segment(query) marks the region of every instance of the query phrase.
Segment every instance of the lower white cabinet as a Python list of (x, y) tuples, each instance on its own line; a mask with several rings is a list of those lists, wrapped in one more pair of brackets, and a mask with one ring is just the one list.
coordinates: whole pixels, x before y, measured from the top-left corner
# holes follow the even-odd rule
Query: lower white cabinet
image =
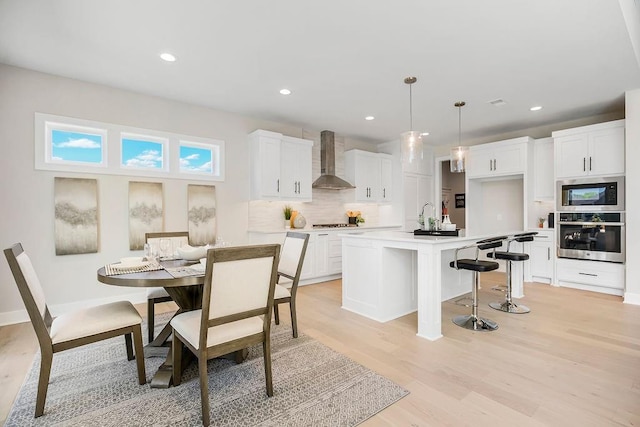
[(538, 235), (534, 236), (534, 241), (526, 243), (524, 248), (525, 252), (529, 254), (529, 274), (525, 273), (528, 281), (532, 281), (546, 283), (554, 283), (554, 261), (555, 257), (554, 238), (554, 233), (553, 229), (530, 230), (533, 231), (538, 231)]
[(556, 279), (558, 285), (616, 295), (623, 295), (625, 283), (625, 268), (624, 264), (605, 262), (558, 258), (556, 262)]

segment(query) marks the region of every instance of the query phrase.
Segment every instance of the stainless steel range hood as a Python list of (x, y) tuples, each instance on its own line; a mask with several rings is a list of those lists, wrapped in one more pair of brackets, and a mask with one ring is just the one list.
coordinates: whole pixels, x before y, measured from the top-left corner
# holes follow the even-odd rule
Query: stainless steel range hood
[(312, 188), (338, 190), (349, 189), (356, 188), (348, 182), (340, 178), (335, 175), (335, 135), (333, 131), (325, 130), (321, 132), (321, 176), (312, 184)]

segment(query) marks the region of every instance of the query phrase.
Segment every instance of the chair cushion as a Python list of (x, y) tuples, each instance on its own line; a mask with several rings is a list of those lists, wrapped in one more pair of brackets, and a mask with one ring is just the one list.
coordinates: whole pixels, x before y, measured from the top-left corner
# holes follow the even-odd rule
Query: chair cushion
[[(480, 272), (484, 272), (491, 271), (495, 270), (499, 268), (499, 264), (496, 262), (479, 260), (467, 259), (457, 259), (458, 269), (462, 269)], [(450, 261), (450, 267), (456, 268), (455, 261)]]
[(51, 326), (50, 333), (53, 344), (64, 342), (126, 327), (141, 324), (142, 318), (131, 303), (128, 301), (120, 301), (102, 305), (64, 314), (54, 319)]
[[(525, 253), (520, 253), (500, 251), (494, 252), (488, 252), (486, 257), (497, 259), (512, 261), (524, 261), (529, 259), (529, 255)], [(495, 258), (493, 257), (495, 253)]]
[(289, 289), (279, 284), (275, 286), (274, 300), (275, 299), (287, 298), (291, 297), (291, 293)]
[(164, 288), (160, 287), (155, 287), (157, 288), (149, 288), (147, 291), (147, 299), (164, 298), (169, 297), (169, 295)]
[[(211, 347), (215, 345), (258, 333), (263, 332), (264, 323), (261, 317), (256, 316), (251, 318), (241, 320), (209, 328), (207, 339), (207, 347)], [(171, 325), (175, 331), (181, 335), (186, 341), (196, 349), (199, 349), (199, 339), (202, 310), (195, 310), (183, 313), (174, 317), (171, 321)]]

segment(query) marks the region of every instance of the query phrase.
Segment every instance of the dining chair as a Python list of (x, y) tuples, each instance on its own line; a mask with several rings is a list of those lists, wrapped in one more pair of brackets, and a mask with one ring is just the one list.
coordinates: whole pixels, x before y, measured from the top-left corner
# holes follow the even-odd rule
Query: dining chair
[(141, 385), (146, 383), (146, 376), (143, 351), (141, 326), (142, 318), (129, 301), (119, 301), (63, 314), (53, 319), (49, 311), (40, 282), (30, 259), (23, 249), (22, 244), (18, 243), (4, 250), (5, 255), (36, 334), (40, 347), (41, 361), (35, 411), (35, 418), (43, 415), (54, 353), (118, 336), (124, 334), (128, 361), (134, 359), (133, 346), (135, 346), (135, 356), (137, 363), (138, 381)]
[(296, 302), (296, 294), (309, 238), (309, 233), (291, 232), (287, 232), (280, 255), (280, 259), (278, 267), (278, 280), (276, 286), (274, 297), (274, 313), (275, 323), (280, 324), (278, 305), (284, 303), (289, 303), (293, 335), (294, 339), (298, 337), (297, 325)]
[[(147, 289), (147, 310), (148, 338), (149, 342), (152, 342), (154, 338), (155, 318), (155, 304), (172, 301), (172, 299), (164, 288), (158, 287)], [(173, 254), (177, 248), (188, 244), (189, 240), (189, 233), (185, 231), (186, 232), (161, 232), (145, 233), (145, 242), (159, 248), (161, 239), (167, 239), (171, 241), (171, 246), (170, 253)]]
[(280, 244), (263, 245), (208, 249), (203, 291), (202, 308), (176, 315), (171, 321), (174, 337), (172, 346), (173, 364), (173, 382), (177, 387), (181, 382), (183, 345), (197, 357), (201, 392), (202, 419), (204, 427), (210, 424), (210, 409), (208, 393), (207, 360), (244, 349), (255, 344), (262, 343), (267, 396), (273, 396), (271, 361), (270, 332), (271, 320)]

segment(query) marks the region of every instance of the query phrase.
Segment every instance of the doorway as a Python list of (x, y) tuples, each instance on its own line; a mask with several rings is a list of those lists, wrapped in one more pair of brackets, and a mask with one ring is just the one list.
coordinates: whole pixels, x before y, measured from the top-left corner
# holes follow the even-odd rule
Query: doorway
[(466, 229), (465, 205), (466, 207), (465, 198), (465, 173), (454, 173), (450, 172), (450, 156), (436, 157), (436, 178), (435, 182), (436, 194), (436, 202), (439, 209), (439, 215), (442, 221), (445, 214), (449, 215), (451, 223), (456, 224), (456, 228), (461, 229)]

